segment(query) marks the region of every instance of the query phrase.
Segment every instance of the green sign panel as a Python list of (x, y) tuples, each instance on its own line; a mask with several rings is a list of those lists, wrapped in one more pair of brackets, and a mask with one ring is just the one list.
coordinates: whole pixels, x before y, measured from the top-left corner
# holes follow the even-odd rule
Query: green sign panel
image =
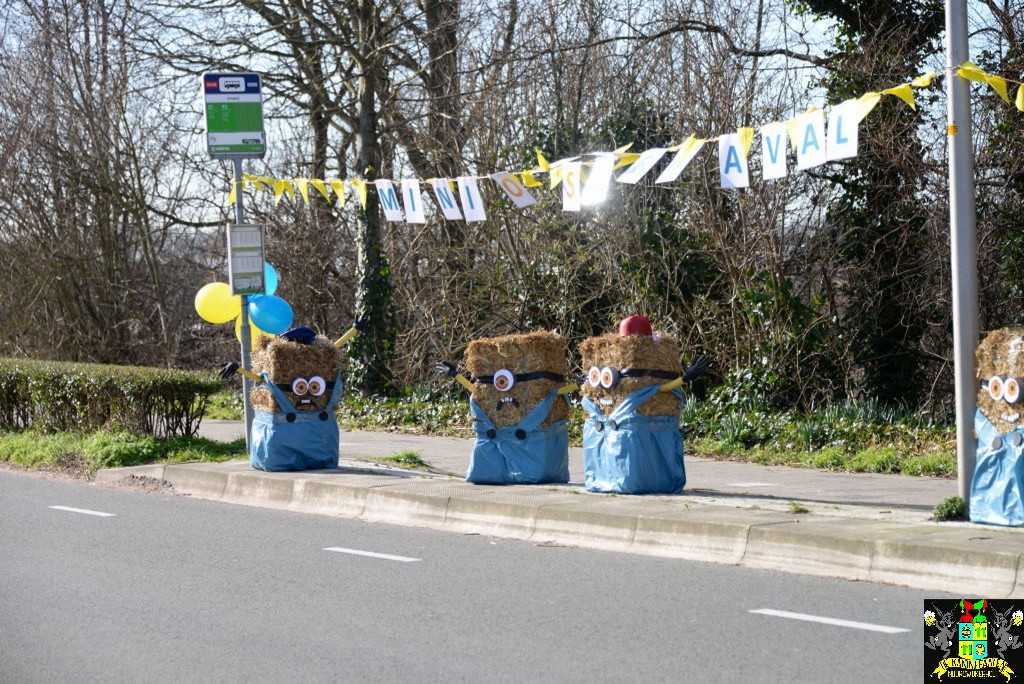
[(266, 150), (265, 133), (263, 129), (261, 77), (254, 73), (208, 73), (203, 75), (203, 85), (208, 152), (214, 158), (233, 157), (263, 157)]

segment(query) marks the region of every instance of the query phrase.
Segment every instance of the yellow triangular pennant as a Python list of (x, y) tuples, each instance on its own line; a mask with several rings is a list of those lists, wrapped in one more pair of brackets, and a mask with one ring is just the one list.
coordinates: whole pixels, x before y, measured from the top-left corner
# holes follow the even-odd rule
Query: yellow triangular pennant
[(326, 201), (330, 202), (330, 191), (324, 181), (318, 178), (309, 179), (309, 183), (323, 196)]
[(365, 180), (361, 179), (355, 179), (350, 182), (356, 190), (362, 207), (365, 211), (367, 204), (367, 184)]
[(521, 174), (523, 181), (523, 185), (526, 187), (538, 187), (542, 185), (539, 181), (538, 182), (531, 171), (523, 171)]
[(881, 93), (875, 92), (868, 92), (857, 99), (858, 105), (856, 114), (857, 118), (857, 123), (859, 123), (877, 106), (881, 99)]
[(286, 191), (290, 199), (294, 199), (294, 187), (291, 181), (284, 179), (279, 179), (274, 182), (275, 205), (279, 203), (282, 196)]
[(236, 182), (232, 179), (230, 191), (225, 206), (231, 206), (235, 203), (236, 199)]
[(345, 182), (340, 179), (329, 179), (328, 183), (333, 190), (337, 198), (337, 203), (343, 208), (346, 206), (346, 199)]
[(550, 171), (550, 165), (540, 150), (535, 148), (535, 150), (538, 162), (539, 168), (542, 171)]
[(615, 170), (631, 165), (641, 156), (637, 153), (627, 153), (625, 154), (621, 154), (613, 168)]
[(904, 83), (904, 84), (883, 90), (881, 93), (898, 97), (910, 106), (912, 110), (916, 110), (916, 103), (910, 83)]
[(1018, 88), (1015, 100), (1015, 105), (1019, 111), (1024, 111), (1024, 84)]
[(921, 88), (930, 87), (932, 80), (938, 75), (934, 72), (928, 72), (917, 77), (911, 81), (911, 85), (916, 88)]
[(614, 152), (617, 156), (625, 153), (632, 147), (634, 143), (632, 142), (628, 144), (614, 150)]
[(298, 189), (301, 196), (306, 204), (309, 205), (309, 198), (308, 191), (309, 181), (305, 178), (295, 178), (291, 180)]
[(743, 127), (738, 129), (737, 133), (740, 144), (745, 157), (749, 156), (750, 149), (752, 144), (755, 133), (755, 128)]
[(550, 168), (550, 176), (549, 187), (552, 189), (556, 188), (563, 180), (564, 172), (564, 167), (559, 166), (554, 168)]

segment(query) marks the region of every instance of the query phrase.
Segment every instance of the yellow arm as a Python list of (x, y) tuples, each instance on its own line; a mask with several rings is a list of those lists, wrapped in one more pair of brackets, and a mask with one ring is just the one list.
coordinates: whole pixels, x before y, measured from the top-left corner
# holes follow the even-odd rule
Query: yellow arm
[(463, 375), (459, 373), (454, 376), (454, 379), (468, 391), (472, 391), (473, 387), (472, 383)]
[(262, 383), (264, 378), (244, 368), (239, 367), (236, 371), (239, 374), (253, 382), (258, 383)]
[(659, 387), (659, 392), (668, 392), (677, 388), (681, 387), (683, 383), (683, 379), (684, 378), (680, 377), (676, 379), (664, 384)]
[(556, 394), (559, 395), (565, 395), (579, 390), (579, 386), (573, 383), (560, 387)]
[(334, 343), (338, 348), (342, 347), (349, 342), (355, 337), (358, 332), (357, 328), (353, 327), (347, 331), (339, 338)]

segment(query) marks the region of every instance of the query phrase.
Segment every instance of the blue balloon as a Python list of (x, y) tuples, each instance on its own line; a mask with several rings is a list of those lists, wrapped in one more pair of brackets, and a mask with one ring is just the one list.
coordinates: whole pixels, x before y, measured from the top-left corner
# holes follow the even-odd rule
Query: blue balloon
[(278, 273), (269, 262), (264, 262), (264, 269), (265, 282), (264, 295), (274, 295), (277, 289), (279, 281)]
[(293, 311), (289, 303), (281, 298), (274, 295), (266, 295), (253, 298), (249, 303), (249, 315), (253, 324), (260, 329), (276, 336), (292, 327), (293, 319)]

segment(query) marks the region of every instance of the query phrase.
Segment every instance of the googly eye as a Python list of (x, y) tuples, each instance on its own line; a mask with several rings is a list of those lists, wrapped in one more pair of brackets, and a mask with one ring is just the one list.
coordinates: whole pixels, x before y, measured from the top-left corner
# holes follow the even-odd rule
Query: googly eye
[(494, 374), (493, 383), (496, 389), (503, 392), (510, 390), (515, 385), (515, 379), (513, 374), (507, 369), (501, 369)]
[(601, 381), (601, 369), (595, 365), (588, 370), (587, 380), (590, 386), (595, 387), (595, 388), (599, 386)]
[(1012, 377), (1006, 379), (1003, 385), (1003, 397), (1007, 403), (1016, 403), (1020, 395), (1020, 387), (1017, 379)]
[(603, 367), (600, 372), (600, 383), (603, 388), (608, 389), (612, 388), (618, 381), (620, 376), (618, 370), (610, 367)]
[(988, 382), (988, 390), (990, 397), (994, 400), (1000, 400), (1003, 396), (1004, 387), (1002, 378), (997, 375), (991, 377)]
[(321, 376), (315, 376), (308, 380), (308, 390), (311, 395), (316, 396), (322, 396), (326, 389), (326, 382)]
[(297, 378), (292, 381), (292, 392), (296, 395), (301, 396), (306, 394), (309, 389), (309, 384), (307, 380), (303, 378)]

